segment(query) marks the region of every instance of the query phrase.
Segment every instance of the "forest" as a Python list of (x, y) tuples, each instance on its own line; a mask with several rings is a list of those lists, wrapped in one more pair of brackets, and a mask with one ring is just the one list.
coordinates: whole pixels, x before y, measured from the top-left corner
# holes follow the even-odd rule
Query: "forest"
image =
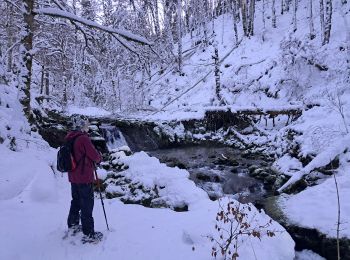
[[(0, 231), (0, 241), (6, 250), (0, 250), (0, 259), (94, 259), (151, 260), (260, 259), (331, 260), (350, 259), (350, 132), (350, 1), (346, 0), (1, 0), (0, 5), (0, 158), (0, 222), (5, 224)], [(92, 145), (83, 156), (95, 180), (91, 184), (93, 222), (101, 237), (95, 245), (86, 244), (83, 203), (78, 210), (78, 225), (83, 229), (71, 232), (67, 215), (73, 194), (72, 168), (62, 170), (59, 154), (77, 132), (86, 136), (85, 145)], [(75, 144), (72, 140), (69, 160), (77, 167)]]

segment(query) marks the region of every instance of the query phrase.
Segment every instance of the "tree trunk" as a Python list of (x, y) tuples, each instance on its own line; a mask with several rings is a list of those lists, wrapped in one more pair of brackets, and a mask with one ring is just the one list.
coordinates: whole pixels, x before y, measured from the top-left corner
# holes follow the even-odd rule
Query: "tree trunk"
[(274, 28), (278, 27), (276, 25), (276, 11), (275, 4), (275, 0), (272, 0), (272, 27)]
[(221, 3), (222, 5), (222, 11), (221, 11), (223, 15), (222, 16), (222, 27), (221, 40), (221, 44), (223, 44), (224, 40), (225, 23), (225, 2)]
[(320, 18), (321, 32), (321, 36), (322, 42), (324, 41), (325, 29), (325, 23), (324, 25), (325, 21), (324, 8), (324, 3), (323, 1), (325, 0), (320, 0)]
[(331, 30), (332, 20), (332, 0), (326, 0), (326, 8), (325, 21), (325, 25), (324, 36), (323, 45), (328, 44), (330, 39)]
[(181, 0), (177, 0), (177, 19), (178, 43), (178, 70), (180, 75), (182, 75), (182, 54), (182, 21), (181, 17), (182, 11), (182, 4)]
[(67, 80), (65, 76), (63, 76), (63, 80), (62, 78), (64, 88), (63, 89), (63, 104), (64, 108), (66, 108), (68, 103), (68, 95), (67, 91), (68, 93), (67, 84)]
[(173, 49), (174, 41), (173, 35), (172, 32), (172, 26), (171, 22), (172, 12), (172, 6), (171, 6), (173, 3), (166, 2), (164, 6), (164, 24), (163, 37), (162, 37), (167, 50), (168, 57), (170, 57), (171, 50)]
[(254, 34), (254, 25), (255, 9), (255, 0), (250, 0), (249, 13), (249, 36), (253, 36)]
[(241, 11), (243, 31), (245, 36), (249, 36), (248, 32), (247, 19), (247, 3), (246, 1), (248, 0), (242, 0), (241, 5)]
[(43, 64), (41, 67), (41, 74), (40, 89), (40, 93), (42, 96), (44, 92), (44, 88), (45, 74), (45, 68)]
[(294, 33), (297, 29), (297, 1), (299, 0), (294, 0), (293, 13), (293, 27)]
[(204, 35), (204, 46), (207, 47), (209, 42), (208, 37), (207, 25), (206, 22), (204, 22), (202, 23)]
[(14, 24), (13, 19), (13, 7), (11, 4), (7, 3), (7, 22), (6, 26), (7, 42), (7, 47), (9, 51), (8, 50), (7, 57), (7, 71), (10, 72), (12, 71), (13, 55), (13, 50), (12, 45), (14, 42), (14, 35), (13, 28)]
[(234, 32), (235, 38), (235, 42), (237, 45), (238, 41), (238, 37), (237, 22), (238, 24), (237, 17), (237, 6), (236, 1), (233, 1), (232, 6), (233, 23)]
[(310, 32), (310, 36), (309, 36), (311, 40), (315, 38), (314, 26), (313, 19), (313, 6), (312, 1), (314, 0), (309, 0), (309, 22)]
[(31, 111), (31, 107), (30, 103), (31, 97), (30, 91), (31, 87), (32, 73), (32, 63), (33, 55), (32, 51), (33, 43), (33, 34), (34, 16), (33, 12), (34, 4), (34, 0), (23, 0), (23, 15), (24, 23), (21, 42), (21, 50), (20, 50), (22, 58), (20, 66), (20, 79), (19, 86), (21, 92), (20, 101), (23, 106), (23, 110), (30, 123), (33, 123), (33, 117)]
[(119, 106), (119, 110), (122, 111), (122, 100), (121, 96), (120, 81), (120, 77), (118, 76), (119, 74), (117, 76), (117, 82), (118, 94)]
[(154, 6), (155, 22), (155, 30), (157, 35), (160, 36), (161, 33), (160, 28), (159, 14), (158, 1), (159, 0), (154, 0)]
[(46, 70), (45, 75), (45, 95), (48, 96), (50, 95), (49, 86), (49, 81), (50, 83), (49, 78), (49, 72), (50, 71)]
[(265, 1), (267, 0), (262, 0), (262, 17), (263, 27), (262, 36), (262, 40), (265, 41), (266, 25), (266, 20), (265, 16), (266, 12), (266, 3)]
[(214, 67), (215, 85), (215, 91), (216, 97), (220, 105), (223, 104), (223, 100), (221, 94), (221, 90), (220, 75), (220, 71), (219, 56), (217, 42), (215, 41), (213, 46), (214, 48), (214, 54), (213, 58), (214, 62), (215, 69)]

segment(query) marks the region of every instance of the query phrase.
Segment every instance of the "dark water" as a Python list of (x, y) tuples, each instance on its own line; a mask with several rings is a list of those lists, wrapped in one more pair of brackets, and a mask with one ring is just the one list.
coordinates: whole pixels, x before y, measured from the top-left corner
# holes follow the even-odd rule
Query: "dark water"
[(217, 199), (221, 197), (225, 194), (230, 195), (242, 202), (256, 202), (261, 200), (266, 193), (262, 182), (253, 178), (248, 175), (248, 167), (252, 165), (260, 165), (265, 162), (259, 160), (242, 158), (240, 155), (243, 151), (227, 147), (192, 146), (178, 148), (164, 149), (147, 152), (152, 156), (156, 157), (168, 165), (187, 169), (190, 173), (191, 178), (196, 184), (207, 192), (211, 199)]

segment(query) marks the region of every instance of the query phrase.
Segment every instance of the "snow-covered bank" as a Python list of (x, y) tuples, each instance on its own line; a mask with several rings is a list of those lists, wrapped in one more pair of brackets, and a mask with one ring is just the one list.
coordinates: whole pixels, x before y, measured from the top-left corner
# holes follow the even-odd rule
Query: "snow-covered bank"
[[(283, 196), (279, 199), (279, 203), (282, 209), (291, 223), (297, 224), (304, 227), (315, 228), (329, 237), (336, 238), (337, 228), (338, 212), (337, 193), (334, 179), (331, 177), (316, 186), (309, 187), (305, 190), (295, 195), (287, 195)], [(349, 219), (350, 213), (350, 176), (348, 171), (349, 167), (349, 153), (341, 157), (341, 166), (336, 175), (339, 190), (340, 204), (340, 237), (342, 237), (350, 239), (350, 223)]]
[(295, 260), (326, 260), (322, 257), (321, 257), (313, 252), (309, 250), (302, 250), (304, 251), (298, 252), (297, 251), (296, 256)]
[[(144, 151), (130, 156), (119, 159), (121, 163), (128, 165), (129, 169), (125, 170), (119, 174), (130, 181), (132, 185), (136, 187), (141, 185), (142, 189), (151, 190), (156, 190), (157, 196), (151, 203), (156, 203), (159, 205), (166, 205), (172, 208), (180, 208), (185, 206), (191, 210), (195, 206), (197, 202), (209, 199), (206, 192), (196, 186), (194, 182), (187, 180), (189, 179), (189, 175), (188, 171), (176, 168), (167, 167), (165, 164), (161, 164), (157, 158), (148, 156)], [(109, 188), (112, 192), (114, 188), (120, 189), (122, 187), (110, 185)], [(137, 195), (126, 194), (126, 200), (128, 196), (139, 196)]]
[[(128, 172), (136, 178), (141, 178), (146, 182), (164, 183), (168, 197), (173, 200), (184, 196), (192, 202), (189, 212), (178, 213), (168, 209), (151, 209), (136, 205), (125, 205), (117, 199), (106, 200), (106, 208), (111, 232), (105, 231), (105, 225), (100, 201), (95, 201), (96, 208), (94, 212), (96, 230), (103, 230), (106, 236), (103, 242), (96, 246), (81, 245), (79, 241), (79, 235), (76, 239), (62, 240), (66, 226), (66, 217), (69, 207), (70, 197), (69, 184), (65, 175), (58, 174), (54, 175), (46, 162), (46, 167), (37, 168), (36, 165), (45, 165), (45, 160), (36, 158), (30, 158), (32, 163), (27, 166), (35, 172), (31, 182), (20, 190), (20, 194), (8, 199), (1, 199), (0, 204), (1, 212), (0, 219), (2, 226), (0, 233), (2, 248), (0, 255), (0, 259), (75, 259), (79, 258), (88, 259), (109, 259), (115, 257), (132, 260), (143, 259), (211, 259), (210, 253), (212, 244), (206, 236), (214, 235), (215, 216), (218, 210), (218, 203), (210, 201), (205, 194), (198, 196), (204, 192), (196, 187), (188, 191), (190, 180), (183, 178), (181, 186), (179, 181), (177, 188), (172, 190), (172, 178), (178, 178), (174, 169), (168, 168), (158, 162), (158, 168), (155, 167), (156, 159), (147, 157), (141, 152), (130, 157)], [(254, 252), (262, 259), (294, 259), (294, 243), (287, 232), (278, 233), (272, 238), (263, 235), (261, 241), (256, 238), (245, 238), (239, 248), (242, 259), (254, 259)], [(136, 167), (139, 157), (142, 157), (141, 164), (152, 165), (154, 170), (159, 170), (152, 176), (140, 175), (140, 166)], [(254, 207), (251, 214), (255, 215), (253, 223), (267, 223), (270, 218), (263, 213), (258, 213)], [(8, 171), (12, 172), (7, 185), (12, 186), (11, 178), (22, 173), (22, 166), (13, 165)], [(270, 229), (281, 231), (283, 229), (278, 223), (274, 222)], [(46, 159), (55, 156), (55, 150), (47, 150)], [(14, 156), (20, 159), (22, 155)], [(186, 190), (191, 193), (186, 196)]]
[[(281, 131), (291, 130), (297, 133), (294, 138), (291, 147), (297, 147), (296, 152), (291, 149), (286, 150), (287, 154), (277, 160), (274, 165), (277, 171), (292, 177), (282, 188), (298, 180), (303, 179), (316, 186), (308, 187), (299, 193), (291, 195), (282, 195), (279, 200), (279, 204), (284, 214), (291, 223), (304, 227), (316, 229), (330, 238), (336, 238), (337, 213), (338, 209), (337, 202), (337, 193), (334, 179), (332, 174), (336, 174), (338, 184), (340, 199), (340, 237), (350, 239), (350, 201), (347, 199), (350, 195), (349, 175), (348, 171), (349, 167), (349, 136), (345, 130), (349, 126), (350, 118), (348, 113), (350, 106), (349, 102), (346, 102), (348, 95), (344, 94), (340, 99), (339, 107), (345, 111), (343, 121), (341, 114), (335, 105), (330, 104), (331, 100), (323, 101), (324, 105), (319, 107), (315, 107), (305, 112), (298, 120), (291, 124)], [(300, 161), (307, 158), (306, 164)]]

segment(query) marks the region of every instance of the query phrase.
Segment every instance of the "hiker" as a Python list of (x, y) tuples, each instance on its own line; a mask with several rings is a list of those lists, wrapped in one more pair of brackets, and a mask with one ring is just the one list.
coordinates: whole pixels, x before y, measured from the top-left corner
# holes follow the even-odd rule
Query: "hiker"
[[(72, 121), (73, 129), (65, 138), (65, 142), (75, 138), (73, 145), (73, 156), (76, 163), (74, 170), (68, 172), (69, 180), (71, 184), (71, 189), (72, 199), (68, 218), (67, 222), (69, 230), (76, 231), (81, 228), (86, 242), (93, 242), (101, 240), (102, 236), (102, 232), (95, 232), (94, 227), (94, 220), (92, 215), (94, 204), (94, 194), (93, 190), (95, 163), (101, 162), (102, 158), (99, 152), (95, 148), (88, 135), (89, 126), (89, 122), (87, 118), (83, 116), (73, 116)], [(81, 219), (81, 226), (79, 226), (79, 219)]]

